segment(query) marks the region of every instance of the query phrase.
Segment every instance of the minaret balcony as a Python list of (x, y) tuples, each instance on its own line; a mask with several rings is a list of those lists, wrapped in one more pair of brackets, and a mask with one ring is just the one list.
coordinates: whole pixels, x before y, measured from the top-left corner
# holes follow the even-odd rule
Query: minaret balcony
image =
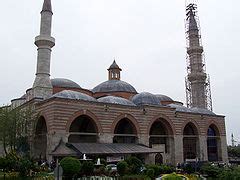
[(52, 48), (55, 44), (55, 39), (53, 37), (42, 35), (40, 35), (36, 37), (35, 40), (35, 45), (38, 47), (46, 46)]
[(187, 53), (190, 54), (195, 53), (199, 53), (199, 54), (203, 53), (203, 47), (201, 46), (191, 46), (193, 47), (188, 47), (187, 49)]

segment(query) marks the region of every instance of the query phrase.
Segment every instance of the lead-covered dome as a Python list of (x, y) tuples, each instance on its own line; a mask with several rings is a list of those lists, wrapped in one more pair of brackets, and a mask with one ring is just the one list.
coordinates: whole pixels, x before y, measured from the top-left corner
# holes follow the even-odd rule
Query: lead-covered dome
[(81, 88), (78, 84), (71, 80), (63, 78), (53, 78), (55, 79), (51, 79), (52, 86), (55, 87), (70, 88)]
[(133, 86), (126, 82), (119, 80), (109, 80), (107, 81), (106, 81), (100, 84), (94, 88), (92, 90), (93, 93), (104, 92), (104, 93), (109, 92), (124, 92), (137, 93), (137, 92)]
[(66, 99), (81, 100), (87, 101), (91, 101), (95, 102), (98, 101), (94, 98), (86, 94), (79, 92), (68, 90), (64, 90), (62, 91), (57, 93), (52, 96), (53, 97), (61, 98)]
[(136, 106), (134, 103), (129, 100), (126, 99), (121, 97), (111, 96), (108, 96), (104, 97), (98, 99), (99, 102), (108, 103), (116, 104), (125, 105), (132, 106)]
[(160, 94), (156, 94), (158, 95), (154, 95), (159, 99), (160, 103), (162, 101), (173, 101), (173, 99), (165, 95)]
[(161, 104), (158, 98), (154, 95), (148, 92), (143, 92), (138, 94), (134, 96), (133, 95), (132, 101), (134, 104), (139, 105), (161, 105)]

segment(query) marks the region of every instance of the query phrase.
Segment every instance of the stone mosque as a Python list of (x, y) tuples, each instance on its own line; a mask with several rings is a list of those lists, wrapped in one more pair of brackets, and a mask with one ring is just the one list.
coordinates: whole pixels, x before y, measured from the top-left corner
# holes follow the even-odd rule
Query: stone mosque
[(190, 4), (187, 9), (187, 30), (186, 30), (188, 42), (187, 54), (189, 58), (188, 70), (189, 70), (187, 77), (190, 102), (187, 107), (181, 103), (165, 95), (146, 92), (139, 92), (130, 84), (121, 80), (121, 67), (114, 61), (107, 70), (109, 79), (90, 89), (85, 89), (76, 83), (68, 79), (58, 78), (50, 79), (50, 63), (52, 48), (55, 44), (55, 39), (51, 36), (52, 12), (51, 0), (44, 0), (41, 15), (40, 35), (35, 38), (35, 43), (38, 52), (37, 61), (36, 76), (32, 88), (28, 89), (21, 98), (13, 99), (11, 104), (12, 108), (33, 105), (39, 114), (36, 124), (34, 136), (31, 147), (31, 151), (34, 156), (45, 158), (49, 161), (53, 158), (67, 156), (75, 156), (81, 158), (84, 153), (88, 158), (100, 157), (105, 158), (109, 162), (119, 161), (129, 156), (133, 155), (138, 157), (146, 163), (167, 163), (175, 165), (185, 161), (203, 161), (228, 162), (227, 151), (225, 121), (225, 117), (214, 113), (207, 106), (206, 89), (207, 75), (202, 67), (204, 66), (202, 58), (203, 48), (200, 42), (200, 32), (194, 5)]

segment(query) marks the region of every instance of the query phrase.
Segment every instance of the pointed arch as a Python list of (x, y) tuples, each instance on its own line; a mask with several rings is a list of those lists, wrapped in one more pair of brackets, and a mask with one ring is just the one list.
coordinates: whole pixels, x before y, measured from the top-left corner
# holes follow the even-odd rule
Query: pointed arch
[(90, 117), (96, 126), (97, 131), (98, 133), (102, 133), (102, 128), (96, 115), (90, 111), (88, 110), (82, 110), (75, 112), (73, 116), (71, 116), (67, 123), (66, 128), (66, 132), (69, 132), (70, 131), (70, 127), (74, 120), (79, 117), (81, 116), (85, 116), (83, 115)]

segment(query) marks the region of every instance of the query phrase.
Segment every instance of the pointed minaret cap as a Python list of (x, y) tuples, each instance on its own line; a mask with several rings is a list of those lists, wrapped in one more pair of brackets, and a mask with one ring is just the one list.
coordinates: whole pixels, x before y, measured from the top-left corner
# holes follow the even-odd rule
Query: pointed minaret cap
[(191, 10), (190, 9), (189, 16), (189, 30), (198, 30), (198, 27), (194, 12)]
[(108, 69), (108, 70), (113, 69), (119, 69), (121, 72), (121, 67), (120, 69), (115, 60), (114, 60), (112, 64)]
[(43, 12), (44, 11), (48, 11), (52, 13), (52, 9), (51, 0), (44, 0), (42, 11)]

